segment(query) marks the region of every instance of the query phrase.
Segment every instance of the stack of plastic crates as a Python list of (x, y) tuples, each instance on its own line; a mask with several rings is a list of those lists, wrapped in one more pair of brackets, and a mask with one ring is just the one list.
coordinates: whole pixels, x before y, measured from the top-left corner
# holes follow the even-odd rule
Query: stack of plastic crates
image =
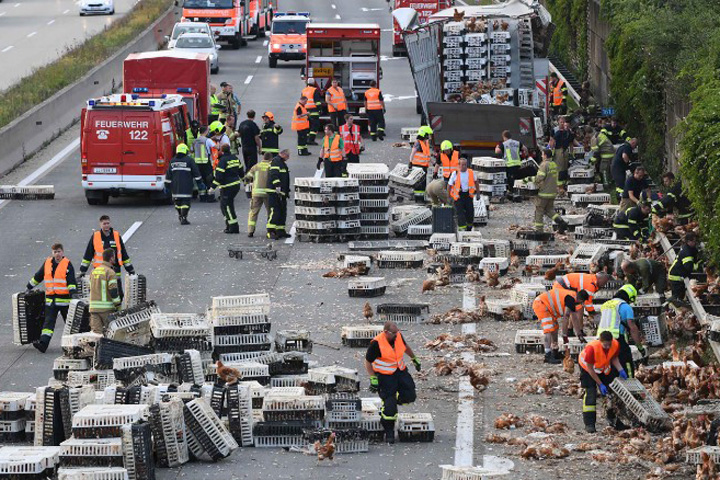
[(5, 200), (45, 200), (54, 199), (55, 195), (54, 189), (54, 185), (31, 185), (27, 186), (11, 185), (0, 185), (0, 199)]
[(636, 316), (641, 315), (652, 316), (661, 315), (663, 301), (659, 293), (651, 293), (649, 294), (638, 295), (633, 306), (634, 311)]
[(521, 283), (513, 286), (510, 297), (511, 300), (522, 305), (523, 315), (527, 320), (532, 320), (534, 317), (534, 313), (532, 305), (537, 296), (546, 291), (545, 287), (542, 285), (531, 283)]
[(390, 194), (400, 198), (417, 201), (424, 201), (424, 186), (426, 179), (426, 171), (419, 167), (415, 167), (409, 168), (407, 164), (403, 163), (399, 163), (389, 172), (389, 178)]
[(300, 446), (303, 442), (303, 433), (306, 429), (319, 427), (324, 418), (324, 404), (322, 396), (306, 396), (304, 387), (277, 387), (269, 390), (265, 396), (262, 407), (262, 420), (254, 425), (253, 432), (256, 447), (283, 447)]
[(157, 403), (149, 407), (150, 415), (150, 420), (158, 467), (176, 467), (188, 462), (189, 458), (186, 427), (183, 412), (184, 407), (181, 399), (173, 398), (166, 402)]
[(596, 244), (582, 243), (575, 247), (569, 261), (571, 267), (577, 272), (590, 272), (590, 265), (598, 262), (603, 254), (607, 251), (607, 246), (600, 244)]
[(146, 421), (123, 425), (122, 443), (124, 462), (124, 467), (127, 469), (129, 480), (155, 480), (155, 463), (153, 453), (153, 444), (150, 424)]
[(361, 398), (361, 415), (360, 428), (368, 432), (370, 441), (380, 442), (384, 440), (384, 428), (381, 423), (380, 410), (382, 407), (382, 400), (377, 397), (371, 397), (367, 398)]
[(25, 406), (28, 399), (36, 395), (32, 393), (20, 392), (0, 392), (0, 442), (7, 443), (26, 442), (26, 417)]
[(43, 480), (55, 478), (56, 470), (59, 464), (60, 447), (54, 446), (5, 446), (0, 448), (0, 478), (30, 480)]
[(114, 360), (118, 358), (139, 356), (152, 354), (154, 351), (151, 347), (143, 346), (104, 338), (100, 338), (95, 349), (94, 364), (96, 369), (113, 369)]
[(398, 438), (400, 442), (433, 442), (435, 430), (432, 414), (428, 413), (399, 413), (397, 422)]
[(304, 443), (313, 445), (317, 442), (323, 445), (327, 442), (331, 434), (334, 434), (335, 454), (341, 454), (364, 453), (368, 452), (370, 435), (368, 431), (358, 427), (350, 427), (341, 429), (309, 429), (304, 432)]
[(25, 430), (26, 434), (26, 439), (29, 441), (34, 442), (35, 430), (35, 420), (37, 400), (37, 393), (33, 393), (28, 397), (26, 398), (24, 408), (26, 424)]
[(22, 292), (13, 294), (12, 299), (12, 307), (13, 343), (20, 345), (28, 344), (40, 338), (44, 316), (45, 295), (43, 291), (38, 289), (28, 293)]
[(464, 66), (465, 68), (465, 80), (469, 86), (474, 86), (480, 82), (485, 81), (488, 77), (488, 64), (487, 60), (488, 48), (488, 37), (486, 33), (468, 32), (465, 36), (466, 45)]
[(150, 321), (152, 313), (160, 313), (160, 310), (153, 300), (149, 302), (141, 303), (134, 306), (110, 315), (106, 336), (111, 339), (139, 345), (146, 345), (150, 343), (151, 336)]
[(347, 164), (348, 178), (357, 179), (359, 186), (360, 208), (361, 237), (370, 240), (381, 240), (389, 238), (389, 169), (385, 164), (377, 163), (362, 163), (354, 164)]
[(173, 383), (177, 382), (177, 376), (174, 366), (173, 354), (165, 353), (155, 353), (146, 355), (115, 358), (113, 361), (113, 369), (116, 379), (127, 386), (142, 385), (149, 383)]
[(78, 333), (86, 332), (90, 330), (89, 321), (89, 301), (85, 299), (71, 299), (69, 308), (63, 331), (63, 335), (68, 335)]
[(184, 416), (188, 434), (187, 438), (189, 450), (197, 458), (202, 458), (206, 455), (214, 461), (225, 458), (238, 448), (238, 444), (209, 405), (204, 399), (199, 398), (186, 403), (184, 409)]
[(267, 317), (270, 311), (270, 301), (269, 294), (262, 294), (223, 296), (213, 297), (211, 308), (208, 313), (215, 341), (217, 355), (241, 352), (267, 352), (271, 346), (269, 336), (271, 325)]
[(350, 297), (360, 297), (364, 298), (375, 297), (384, 295), (387, 287), (387, 285), (385, 277), (372, 277), (367, 276), (363, 277), (355, 277), (348, 280), (348, 293)]
[(349, 392), (354, 393), (359, 391), (360, 387), (360, 383), (357, 370), (338, 366), (327, 366), (314, 368), (308, 370), (308, 381), (305, 387), (308, 394), (317, 395), (340, 392)]
[(486, 196), (481, 196), (478, 198), (473, 198), (474, 217), (473, 221), (473, 225), (481, 226), (485, 226), (489, 220), (490, 214), (489, 216), (488, 201)]
[(638, 379), (631, 378), (624, 380), (618, 377), (613, 380), (609, 387), (613, 395), (612, 399), (618, 411), (618, 416), (625, 422), (632, 425), (641, 426), (652, 432), (659, 432), (672, 427), (672, 419), (653, 398)]
[(417, 207), (409, 209), (394, 207), (391, 219), (390, 227), (396, 236), (403, 236), (407, 234), (410, 226), (417, 225), (429, 225), (432, 220), (432, 211), (426, 207)]
[(544, 353), (544, 334), (542, 330), (517, 330), (514, 341), (516, 353)]
[(430, 238), (429, 242), (431, 248), (437, 251), (449, 251), (451, 244), (457, 241), (457, 235), (454, 233), (433, 233)]
[(389, 321), (397, 323), (421, 323), (427, 320), (430, 312), (428, 304), (404, 303), (388, 303), (377, 305), (376, 310), (378, 314), (377, 321), (384, 323)]
[(358, 239), (361, 233), (359, 184), (358, 180), (353, 178), (323, 178), (301, 177), (295, 179), (295, 206), (300, 208), (298, 212), (300, 216), (295, 225), (298, 241), (329, 242), (344, 241)]
[(463, 22), (448, 22), (443, 25), (443, 46), (442, 55), (443, 89), (444, 99), (447, 101), (449, 97), (460, 93), (465, 79), (464, 70), (465, 56), (465, 26)]
[(370, 344), (373, 338), (383, 331), (383, 325), (364, 325), (362, 326), (343, 326), (341, 332), (341, 340), (343, 345), (353, 348), (367, 348)]
[(500, 159), (492, 157), (473, 157), (471, 164), (471, 168), (476, 172), (478, 176), (487, 177), (493, 176), (493, 183), (481, 183), (479, 186), (479, 191), (492, 198), (502, 197), (506, 194), (507, 187), (505, 183), (495, 183), (494, 179), (497, 175), (506, 173), (506, 163), (505, 159)]
[(200, 386), (204, 384), (205, 380), (204, 370), (202, 361), (202, 357), (199, 351), (192, 349), (188, 349), (175, 357), (176, 365), (180, 382)]
[(206, 352), (212, 351), (213, 344), (212, 330), (206, 316), (192, 313), (175, 313), (171, 314), (161, 313), (155, 313), (151, 315), (150, 326), (152, 334), (152, 344), (157, 351), (172, 352), (179, 352), (190, 349)]

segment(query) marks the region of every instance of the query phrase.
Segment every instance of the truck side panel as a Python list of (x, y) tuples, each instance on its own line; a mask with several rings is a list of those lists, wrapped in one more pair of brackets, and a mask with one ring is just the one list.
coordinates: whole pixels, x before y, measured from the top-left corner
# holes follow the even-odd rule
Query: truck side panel
[(428, 118), (427, 103), (432, 102), (442, 102), (441, 70), (439, 49), (442, 31), (442, 25), (438, 23), (432, 23), (415, 32), (404, 34), (405, 43), (407, 48), (409, 61), (418, 96), (424, 115)]

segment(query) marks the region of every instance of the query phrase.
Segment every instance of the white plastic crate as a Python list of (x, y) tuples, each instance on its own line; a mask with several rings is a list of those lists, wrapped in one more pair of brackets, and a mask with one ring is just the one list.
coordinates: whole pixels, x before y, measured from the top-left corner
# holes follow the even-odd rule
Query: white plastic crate
[(17, 419), (19, 420), (0, 421), (0, 433), (17, 433), (25, 431), (26, 421), (25, 419)]
[(401, 441), (403, 441), (405, 437), (427, 437), (421, 441), (431, 441), (435, 430), (432, 414), (428, 413), (407, 413), (403, 412), (398, 414), (397, 425), (397, 430)]
[(389, 186), (385, 185), (361, 185), (359, 188), (359, 193), (362, 201), (364, 198), (362, 197), (371, 195), (376, 196), (388, 196), (390, 192)]
[(219, 315), (215, 315), (208, 311), (208, 318), (212, 327), (217, 327), (240, 326), (265, 324), (269, 323), (268, 318), (264, 313), (256, 313)]
[(158, 353), (152, 354), (126, 357), (114, 358), (113, 361), (113, 370), (122, 370), (132, 368), (137, 368), (149, 365), (156, 365), (167, 364), (172, 365), (173, 361), (173, 355), (169, 353)]
[(432, 213), (430, 209), (424, 208), (411, 215), (408, 215), (398, 220), (391, 222), (391, 227), (394, 232), (398, 233), (403, 232), (407, 232), (409, 226), (419, 224), (426, 222), (432, 218)]
[(469, 70), (480, 70), (485, 67), (487, 63), (487, 59), (482, 57), (467, 57), (465, 60), (465, 67)]
[(591, 204), (602, 204), (609, 203), (611, 200), (610, 194), (606, 193), (593, 193), (591, 194), (572, 194), (570, 198), (571, 198), (571, 203), (575, 206), (581, 206)]
[(299, 187), (303, 187), (331, 191), (338, 188), (348, 188), (357, 187), (359, 184), (356, 178), (326, 178), (304, 177), (298, 177), (294, 179), (294, 186)]
[(214, 344), (219, 347), (226, 346), (248, 346), (257, 345), (259, 347), (254, 350), (262, 350), (259, 346), (264, 345), (269, 345), (271, 342), (270, 337), (268, 333), (257, 333), (255, 334), (220, 335), (214, 335)]
[(466, 43), (468, 47), (477, 47), (487, 43), (488, 39), (488, 35), (484, 33), (467, 33), (464, 38)]
[(503, 184), (487, 185), (489, 184), (479, 184), (477, 190), (481, 192), (487, 193), (493, 196), (499, 196), (504, 194), (507, 190), (507, 186)]
[(526, 261), (526, 265), (529, 265), (545, 267), (552, 267), (559, 262), (563, 262), (563, 263), (567, 260), (568, 256), (567, 254), (557, 255), (558, 254), (545, 255), (539, 254), (537, 255), (531, 255), (527, 256)]
[(470, 46), (466, 47), (465, 52), (468, 57), (484, 57), (487, 53), (488, 49), (487, 45), (480, 45), (478, 46)]
[(445, 59), (442, 64), (446, 73), (449, 70), (461, 70), (463, 66), (463, 61), (460, 59)]
[(356, 277), (354, 278), (350, 278), (348, 282), (348, 288), (352, 290), (370, 290), (379, 288), (386, 287), (386, 277)]
[(336, 201), (336, 194), (332, 193), (315, 193), (299, 192), (295, 192), (294, 196), (296, 204), (299, 202), (305, 202), (319, 205), (324, 206), (331, 202)]
[(359, 378), (357, 370), (333, 365), (335, 366), (318, 367), (309, 369), (308, 374), (310, 381), (317, 383), (328, 384), (334, 384), (338, 381), (336, 377), (342, 377), (353, 382), (358, 382)]
[(430, 245), (433, 249), (442, 251), (449, 250), (451, 244), (457, 241), (457, 235), (454, 233), (433, 233), (431, 236), (429, 241)]
[(511, 45), (507, 43), (494, 43), (489, 46), (491, 47), (490, 48), (491, 54), (495, 55), (500, 54), (507, 54), (509, 53), (511, 49)]
[(333, 220), (319, 221), (296, 220), (295, 223), (296, 229), (308, 231), (314, 231), (323, 232), (332, 231), (337, 228), (337, 222)]
[[(402, 185), (413, 186), (426, 175), (425, 171), (419, 167), (408, 168), (407, 164), (397, 164), (389, 174), (390, 181)], [(446, 88), (449, 83), (458, 83), (462, 86), (462, 82), (450, 82), (445, 84)]]
[(640, 323), (641, 330), (646, 343), (650, 346), (662, 346), (664, 342), (663, 341), (659, 317), (655, 316), (648, 316), (646, 321)]
[(491, 77), (498, 78), (506, 77), (510, 75), (512, 69), (510, 65), (502, 66), (496, 66), (490, 66), (490, 73)]
[(515, 189), (531, 191), (537, 191), (538, 187), (534, 182), (530, 181), (526, 181), (523, 179), (518, 179), (514, 181), (514, 185), (513, 186)]
[(362, 264), (369, 268), (371, 267), (371, 257), (366, 255), (345, 255), (343, 259), (343, 264), (344, 268), (348, 268), (355, 265)]
[(492, 478), (508, 475), (506, 473), (491, 469), (487, 469), (482, 467), (470, 466), (465, 467), (449, 465), (440, 465), (442, 472), (441, 480), (488, 480)]
[(528, 283), (524, 283), (520, 284), (517, 284), (512, 288), (510, 297), (512, 301), (521, 303), (524, 317), (529, 320), (534, 317), (534, 313), (532, 305), (537, 296), (546, 291), (545, 287), (543, 285)]
[(542, 353), (544, 346), (544, 334), (542, 330), (517, 330), (514, 338), (515, 348), (517, 353)]
[(475, 82), (483, 80), (487, 77), (487, 73), (485, 69), (481, 69), (483, 70), (467, 70), (466, 73), (466, 80), (469, 82)]
[(390, 228), (387, 226), (375, 226), (361, 225), (361, 235), (372, 235), (389, 236), (390, 232)]
[(5, 446), (0, 448), (0, 475), (6, 478), (23, 478), (23, 476), (38, 475), (42, 473), (47, 469), (51, 469), (58, 465), (61, 448), (53, 446), (44, 447), (40, 446)]
[(490, 34), (490, 38), (493, 43), (509, 43), (510, 41), (511, 35), (510, 37), (510, 32), (506, 31), (495, 31)]
[(512, 300), (506, 299), (486, 299), (487, 312), (497, 315), (502, 315), (508, 309), (513, 309), (522, 310), (523, 307), (521, 303)]
[(425, 253), (421, 251), (402, 251), (384, 250), (376, 253), (376, 260), (384, 262), (422, 262), (425, 257)]
[(202, 399), (196, 399), (186, 403), (184, 414), (187, 426), (191, 431), (193, 436), (206, 452), (215, 460), (229, 456), (231, 452), (239, 447), (236, 441), (220, 420), (207, 402)]
[(271, 378), (270, 387), (284, 387), (301, 386), (309, 381), (309, 376), (305, 374), (301, 375), (295, 375), (275, 376)]
[(153, 303), (149, 303), (147, 307), (139, 310), (131, 309), (129, 313), (124, 314), (110, 321), (106, 333), (107, 337), (116, 340), (123, 341), (140, 345), (144, 345), (148, 343), (151, 335), (149, 323), (152, 313), (159, 313), (160, 309)]
[(122, 467), (85, 467), (81, 468), (62, 468), (58, 469), (58, 480), (128, 480), (128, 473), (126, 469)]
[(464, 74), (463, 70), (446, 70), (443, 72), (443, 76), (446, 81), (453, 82), (460, 82), (464, 79)]
[(123, 282), (124, 296), (122, 302), (122, 309), (127, 309), (146, 302), (147, 283), (145, 275), (139, 274), (128, 274), (127, 271), (124, 275)]
[(618, 377), (614, 379), (610, 385), (610, 389), (626, 410), (641, 424), (652, 431), (664, 428), (672, 424), (671, 418), (654, 399), (641, 383), (637, 379), (631, 378), (624, 380)]
[(568, 177), (571, 179), (591, 179), (595, 177), (595, 168), (572, 168), (568, 170)]
[(4, 392), (0, 392), (0, 413), (13, 412), (17, 412), (25, 409), (25, 405), (29, 398), (34, 397), (36, 393), (28, 392), (11, 392), (8, 391)]
[[(256, 362), (252, 362), (248, 361), (244, 362), (229, 362), (224, 365), (237, 369), (240, 373), (242, 378), (270, 377), (269, 369), (269, 365)], [(216, 373), (216, 365), (212, 365), (208, 367), (208, 372), (214, 374)]]
[(78, 386), (89, 385), (93, 386), (96, 391), (100, 391), (111, 385), (115, 385), (115, 376), (113, 370), (92, 370), (80, 371), (72, 370), (68, 372), (67, 386)]
[[(343, 230), (356, 229), (361, 227), (361, 223), (360, 220), (338, 220), (337, 223), (337, 229), (339, 230)], [(358, 213), (359, 215), (359, 210)]]
[[(307, 395), (291, 396), (293, 395), (281, 395), (269, 397), (266, 395), (264, 400), (262, 409), (264, 413), (269, 412), (287, 411), (308, 410), (320, 410), (324, 411), (325, 407), (324, 397), (320, 395), (311, 396)], [(303, 387), (284, 387), (294, 389)]]
[(77, 359), (61, 356), (54, 359), (53, 364), (53, 370), (56, 371), (83, 370), (87, 370), (91, 367), (89, 359), (85, 358)]
[(60, 457), (122, 457), (123, 453), (122, 438), (110, 438), (80, 439), (72, 437), (60, 443), (61, 451)]
[(582, 184), (570, 184), (566, 186), (567, 192), (571, 194), (578, 193), (584, 193), (590, 188), (594, 188), (596, 192), (603, 192), (603, 185), (600, 183), (584, 183)]
[(365, 325), (363, 326), (342, 326), (341, 331), (341, 339), (342, 343), (351, 346), (356, 346), (368, 344), (376, 336), (383, 331), (383, 325)]
[(596, 244), (582, 243), (575, 247), (569, 261), (570, 265), (574, 267), (576, 270), (589, 271), (589, 267), (591, 263), (596, 263), (607, 250), (606, 246), (602, 244)]
[(62, 336), (61, 343), (63, 350), (67, 355), (71, 355), (75, 358), (91, 358), (94, 356), (95, 348), (99, 340), (104, 335), (89, 332), (75, 334)]
[(462, 242), (468, 242), (472, 243), (477, 242), (482, 242), (483, 236), (481, 232), (477, 231), (459, 231), (457, 234), (457, 241)]
[(478, 242), (474, 243), (464, 242), (454, 242), (450, 244), (450, 255), (462, 256), (467, 257), (482, 257), (483, 255), (484, 246)]
[(508, 258), (504, 257), (485, 257), (480, 261), (479, 266), (480, 270), (484, 272), (501, 272), (507, 270), (509, 266), (509, 262)]
[(265, 391), (265, 399), (277, 397), (298, 397), (305, 396), (305, 388), (301, 386), (286, 386), (282, 387), (272, 387)]
[(226, 315), (249, 314), (255, 314), (259, 313), (264, 315), (268, 315), (270, 310), (270, 298), (268, 294), (264, 293), (260, 294), (227, 296), (212, 297), (211, 313), (215, 317)]
[(648, 308), (657, 307), (661, 307), (663, 302), (662, 301), (659, 293), (652, 293), (648, 294), (638, 295), (636, 298), (635, 305), (633, 306), (640, 307)]
[(336, 208), (331, 206), (329, 207), (313, 207), (295, 206), (295, 211), (296, 215), (316, 216), (318, 217), (327, 216), (331, 216), (336, 214)]
[(109, 405), (93, 404), (85, 407), (73, 416), (72, 423), (73, 429), (87, 429), (120, 426), (148, 419), (149, 414), (148, 405)]
[(161, 402), (150, 407), (152, 414), (151, 424), (159, 466), (168, 467), (175, 467), (188, 462), (189, 458), (186, 427), (183, 414), (183, 402), (176, 397), (167, 402)]
[(507, 177), (506, 172), (486, 172), (480, 171), (474, 174), (474, 175), (477, 180), (483, 180), (498, 184), (506, 182)]
[(716, 465), (720, 462), (720, 447), (716, 446), (706, 446), (708, 445), (686, 450), (686, 463), (693, 465), (700, 465), (702, 462), (702, 455), (703, 453), (707, 454)]
[[(419, 131), (419, 127), (402, 127), (400, 135), (401, 139), (406, 140), (414, 140), (418, 135)], [(361, 165), (363, 164), (348, 164), (348, 173), (350, 176), (351, 170), (350, 166)], [(461, 52), (462, 52), (462, 48), (457, 48)], [(450, 50), (454, 50), (454, 48), (450, 48)], [(389, 168), (387, 172), (389, 175)], [(384, 165), (383, 163), (378, 165)]]
[(508, 65), (511, 63), (512, 57), (509, 55), (504, 54), (500, 54), (498, 55), (493, 55), (490, 57), (490, 61), (495, 65), (501, 66)]

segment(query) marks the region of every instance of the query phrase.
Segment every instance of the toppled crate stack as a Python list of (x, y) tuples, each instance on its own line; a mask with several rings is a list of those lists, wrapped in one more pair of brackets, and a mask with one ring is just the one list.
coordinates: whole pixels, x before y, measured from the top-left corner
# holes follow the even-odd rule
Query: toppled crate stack
[(353, 240), (358, 239), (361, 233), (359, 183), (356, 178), (323, 178), (301, 177), (295, 179), (295, 206), (300, 208), (297, 212), (300, 216), (295, 224), (298, 241), (335, 242)]
[(433, 442), (435, 430), (432, 414), (428, 413), (399, 413), (397, 423), (398, 437), (400, 442)]
[(654, 399), (641, 383), (637, 379), (631, 378), (624, 380), (618, 377), (609, 386), (610, 390), (613, 394), (612, 399), (618, 410), (618, 416), (623, 422), (633, 425), (642, 426), (652, 432), (657, 432), (666, 430), (672, 426), (672, 419)]
[(35, 395), (31, 393), (19, 392), (0, 392), (0, 442), (7, 443), (26, 442), (26, 426), (27, 420), (25, 408), (27, 400)]
[(142, 385), (149, 383), (173, 383), (177, 381), (177, 376), (174, 367), (173, 355), (166, 353), (156, 353), (152, 354), (117, 358), (113, 359), (113, 369), (116, 379), (127, 386)]
[(432, 221), (432, 212), (428, 207), (411, 205), (412, 206), (397, 206), (393, 207), (391, 217), (390, 228), (396, 236), (402, 236), (407, 235), (410, 227), (414, 225), (429, 225)]
[(209, 405), (204, 399), (199, 398), (184, 404), (184, 416), (188, 434), (187, 438), (190, 452), (197, 458), (201, 458), (206, 455), (214, 461), (225, 458), (238, 448), (238, 444)]
[(397, 323), (421, 323), (427, 320), (429, 316), (429, 304), (424, 304), (406, 303), (402, 304), (398, 303), (377, 304), (376, 310), (378, 314), (378, 321), (384, 323), (390, 321)]
[(354, 348), (367, 348), (370, 344), (373, 338), (383, 331), (383, 325), (364, 325), (362, 326), (343, 326), (341, 332), (341, 338), (342, 344)]
[(348, 177), (357, 180), (359, 184), (360, 212), (361, 238), (371, 240), (379, 240), (388, 239), (390, 230), (389, 225), (389, 169), (385, 164), (377, 163), (351, 163), (347, 165)]
[(27, 293), (23, 292), (17, 293), (12, 295), (12, 308), (13, 343), (20, 345), (28, 344), (40, 338), (44, 316), (45, 297), (43, 290), (34, 290)]
[(154, 404), (149, 407), (150, 415), (150, 420), (158, 467), (176, 467), (188, 462), (189, 458), (186, 427), (183, 412), (184, 407), (181, 399), (173, 398), (168, 401)]
[(125, 309), (146, 303), (147, 299), (147, 281), (145, 276), (140, 274), (127, 274), (126, 272), (123, 281), (124, 294), (122, 308)]
[(150, 321), (150, 326), (152, 334), (152, 344), (156, 351), (173, 352), (181, 352), (187, 349), (193, 349), (203, 352), (209, 352), (213, 350), (213, 340), (211, 327), (207, 319), (204, 315), (192, 313), (152, 313)]
[(128, 473), (129, 480), (155, 480), (155, 464), (153, 454), (153, 444), (150, 424), (145, 421), (134, 423), (122, 426), (122, 441), (124, 465)]
[(506, 174), (506, 160), (492, 157), (472, 157), (471, 167), (480, 178), (493, 178), (485, 181), (493, 183), (479, 183), (479, 191), (492, 198), (503, 197), (506, 193), (507, 187), (505, 183), (496, 183), (495, 178), (499, 178)]
[(204, 384), (205, 378), (204, 370), (202, 361), (202, 357), (199, 351), (192, 349), (188, 349), (181, 354), (177, 355), (175, 359), (180, 382), (201, 386)]
[(59, 464), (60, 447), (54, 446), (4, 446), (0, 448), (0, 478), (23, 480), (44, 480), (55, 477), (56, 470)]
[(110, 315), (106, 336), (111, 339), (139, 345), (146, 345), (150, 343), (151, 335), (150, 323), (151, 315), (161, 312), (153, 300), (149, 302), (141, 303), (134, 306)]
[(229, 431), (238, 444), (242, 446), (253, 446), (253, 441), (252, 431), (253, 427), (252, 404), (252, 390), (250, 382), (239, 382), (227, 386), (227, 414)]
[(54, 199), (55, 194), (53, 185), (31, 185), (27, 186), (9, 185), (0, 185), (0, 200), (45, 200)]
[(89, 301), (86, 299), (71, 299), (63, 331), (63, 335), (67, 335), (86, 332), (90, 330), (89, 319)]
[(570, 267), (572, 267), (575, 272), (590, 272), (591, 265), (595, 264), (596, 266), (603, 254), (607, 251), (607, 246), (599, 244), (582, 243), (575, 247), (569, 261)]
[(396, 197), (420, 202), (424, 202), (424, 184), (426, 180), (426, 173), (421, 167), (415, 167), (409, 168), (405, 163), (398, 163), (389, 173), (389, 178), (390, 194)]

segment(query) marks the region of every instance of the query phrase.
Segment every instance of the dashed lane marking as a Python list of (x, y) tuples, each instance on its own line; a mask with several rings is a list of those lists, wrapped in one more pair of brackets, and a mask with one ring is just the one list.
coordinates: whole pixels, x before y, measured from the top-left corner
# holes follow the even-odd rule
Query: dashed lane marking
[(68, 9), (64, 11), (63, 10), (62, 14), (66, 14), (70, 12), (70, 10)]
[(123, 243), (127, 243), (137, 230), (142, 226), (143, 222), (141, 221), (137, 221), (133, 223), (133, 224), (124, 234), (122, 237)]
[(28, 37), (26, 38), (30, 38), (36, 35), (38, 33), (36, 32), (32, 32), (26, 36)]
[(4, 48), (4, 49), (0, 51), (0, 53), (4, 53), (12, 49), (13, 48), (15, 47), (11, 45)]
[(334, 9), (336, 9), (337, 8), (335, 4), (331, 4), (331, 8)]
[(261, 62), (262, 58), (262, 56), (257, 56), (255, 62), (257, 64)]
[[(474, 389), (470, 383), (468, 376), (462, 376), (459, 381), (458, 410), (456, 429), (455, 460), (454, 466), (473, 466), (474, 435)], [(471, 310), (476, 308), (476, 290), (473, 284), (463, 284), (463, 310)], [(476, 334), (476, 323), (462, 324), (462, 334)], [(475, 359), (473, 352), (463, 352), (462, 359), (465, 364), (473, 363)]]
[(341, 20), (341, 16), (338, 14), (336, 14), (335, 17), (335, 19), (340, 20)]
[(267, 46), (269, 42), (269, 40), (266, 40), (263, 42), (263, 46)]
[(253, 75), (248, 75), (244, 82), (244, 84), (248, 84), (252, 81), (253, 77)]
[(47, 23), (48, 26), (53, 24), (54, 22), (55, 24), (55, 19), (51, 20)]

